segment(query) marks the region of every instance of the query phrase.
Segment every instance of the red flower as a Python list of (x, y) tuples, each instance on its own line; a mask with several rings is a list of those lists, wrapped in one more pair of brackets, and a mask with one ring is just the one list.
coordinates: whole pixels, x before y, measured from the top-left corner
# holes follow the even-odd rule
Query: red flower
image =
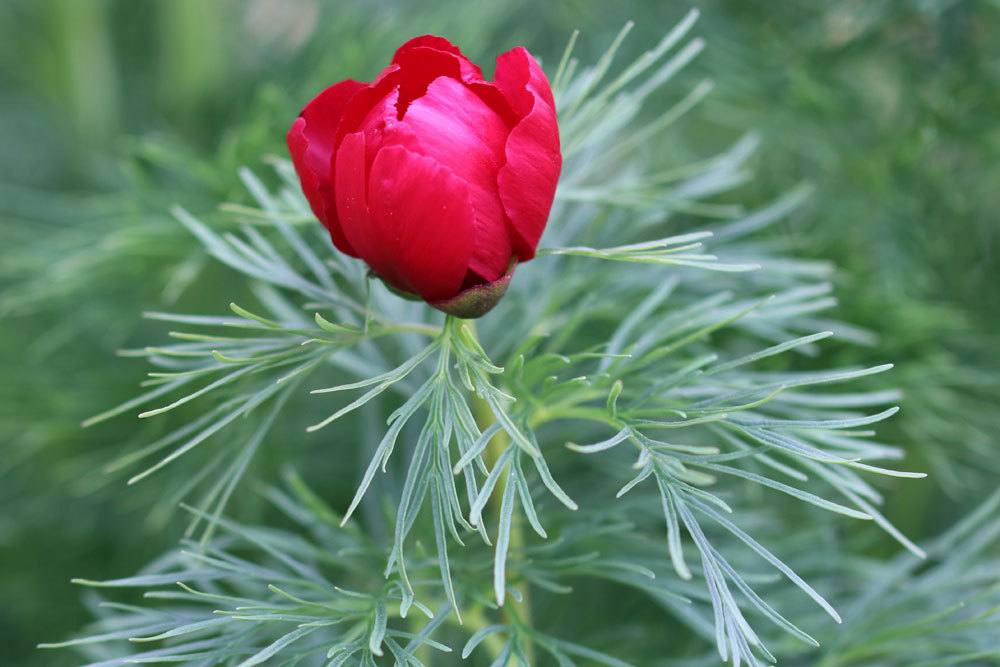
[(549, 83), (537, 62), (523, 46), (498, 56), (492, 83), (449, 41), (432, 35), (411, 39), (397, 50), (391, 63), (370, 85), (346, 79), (329, 87), (308, 103), (287, 133), (288, 146), (305, 195), (339, 250), (364, 260), (378, 276), (395, 289), (418, 296), (439, 309), (464, 317), (477, 317), (488, 311), (504, 293), (516, 263), (531, 260), (547, 220), (562, 165), (555, 107)]

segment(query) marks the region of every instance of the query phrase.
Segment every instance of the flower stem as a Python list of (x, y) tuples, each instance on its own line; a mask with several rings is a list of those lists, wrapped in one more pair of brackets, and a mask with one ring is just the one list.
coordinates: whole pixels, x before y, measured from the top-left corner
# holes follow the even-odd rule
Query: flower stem
[[(514, 586), (520, 594), (520, 601), (509, 595), (502, 609), (503, 621), (512, 628), (532, 628), (530, 588), (526, 582), (522, 585)], [(484, 431), (496, 421), (495, 415), (486, 401), (476, 393), (471, 396), (472, 411), (480, 430)], [(485, 455), (487, 467), (491, 469), (496, 465), (498, 460), (510, 444), (509, 436), (501, 429), (488, 443)], [(514, 553), (522, 549), (525, 543), (522, 523), (516, 515), (511, 525), (509, 547), (510, 553)], [(494, 490), (490, 500), (491, 515), (499, 518), (502, 494), (499, 488)], [(522, 647), (529, 664), (534, 664), (534, 649), (528, 636), (519, 632), (518, 637), (523, 637)], [(473, 319), (464, 321), (472, 335), (478, 337)]]

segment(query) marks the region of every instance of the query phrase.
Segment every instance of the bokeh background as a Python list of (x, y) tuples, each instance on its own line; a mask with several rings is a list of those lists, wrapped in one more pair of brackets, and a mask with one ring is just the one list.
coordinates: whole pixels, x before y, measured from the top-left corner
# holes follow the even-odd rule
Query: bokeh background
[[(147, 342), (160, 333), (139, 317), (144, 309), (219, 310), (243, 288), (212, 267), (165, 212), (173, 202), (205, 212), (223, 201), (242, 201), (236, 169), (283, 152), (283, 134), (298, 109), (316, 91), (338, 78), (371, 78), (403, 39), (429, 31), (450, 37), (481, 63), (515, 44), (524, 44), (553, 64), (573, 28), (582, 30), (578, 50), (584, 61), (600, 53), (626, 19), (637, 24), (623, 50), (632, 57), (658, 39), (691, 5), (674, 1), (446, 2), (274, 0), (4, 0), (0, 7), (0, 544), (0, 665), (73, 665), (71, 655), (37, 652), (35, 643), (64, 637), (87, 620), (89, 610), (70, 577), (109, 578), (130, 573), (173, 541), (179, 529), (166, 513), (149, 510), (164, 487), (130, 488), (104, 465), (149, 432), (128, 418), (83, 431), (79, 421), (133, 395), (144, 368), (115, 351)], [(904, 411), (887, 425), (890, 437), (908, 450), (907, 467), (932, 473), (891, 493), (888, 514), (911, 537), (935, 535), (979, 502), (1000, 480), (1000, 57), (1000, 2), (968, 0), (765, 2), (705, 0), (699, 30), (709, 45), (689, 76), (711, 76), (718, 85), (691, 127), (692, 141), (713, 148), (751, 129), (764, 141), (743, 200), (761, 203), (805, 180), (816, 187), (808, 206), (790, 222), (773, 230), (800, 254), (837, 263), (838, 316), (872, 333), (830, 351), (838, 364), (897, 362), (885, 382), (905, 390)]]

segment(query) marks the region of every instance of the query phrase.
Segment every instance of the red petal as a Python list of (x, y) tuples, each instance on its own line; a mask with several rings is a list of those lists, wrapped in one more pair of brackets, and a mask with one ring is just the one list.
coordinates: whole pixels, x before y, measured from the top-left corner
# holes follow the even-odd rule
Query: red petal
[(397, 117), (397, 104), (400, 93), (398, 89), (394, 88), (370, 107), (367, 114), (359, 123), (358, 130), (365, 134), (366, 150), (365, 164), (369, 171), (377, 153), (385, 141), (387, 136), (391, 134), (400, 123)]
[(521, 116), (513, 111), (510, 104), (504, 94), (498, 89), (494, 83), (486, 81), (467, 83), (468, 88), (474, 92), (483, 102), (497, 113), (504, 121), (508, 128), (514, 127), (520, 120)]
[(314, 213), (329, 230), (334, 244), (346, 254), (356, 255), (344, 237), (338, 220), (330, 166), (334, 151), (335, 130), (349, 101), (365, 84), (351, 80), (345, 80), (328, 87), (306, 105), (287, 133), (286, 139), (293, 162), (305, 195)]
[(411, 39), (398, 48), (394, 55), (392, 62), (401, 65), (406, 59), (406, 52), (415, 49), (431, 49), (452, 55), (458, 60), (462, 80), (469, 81), (483, 80), (481, 69), (464, 55), (458, 47), (445, 38), (433, 35), (424, 35)]
[(336, 128), (334, 143), (334, 151), (338, 150), (342, 141), (345, 136), (358, 130), (376, 105), (377, 105), (398, 86), (401, 75), (398, 65), (391, 65), (382, 71), (378, 77), (370, 84), (365, 86), (356, 93), (345, 107), (339, 123)]
[(496, 280), (506, 271), (513, 253), (509, 231), (497, 189), (497, 174), (504, 160), (504, 151), (508, 130), (503, 120), (461, 82), (442, 76), (428, 86), (426, 94), (412, 102), (404, 118), (395, 129), (385, 134), (386, 144), (401, 144), (411, 151), (434, 159), (467, 183), (474, 214), (474, 233), (472, 257), (469, 266), (482, 280), (489, 282)]
[[(432, 35), (424, 35), (420, 37), (415, 37), (398, 48), (392, 59), (393, 63), (404, 67), (410, 76), (420, 80), (420, 85), (414, 85), (412, 90), (404, 91), (403, 102), (403, 112), (410, 101), (421, 95), (431, 81), (438, 76), (448, 76), (465, 82), (486, 104), (500, 115), (510, 128), (520, 119), (512, 113), (505, 97), (492, 83), (483, 79), (483, 72), (477, 64), (466, 58), (460, 49), (443, 37)], [(442, 52), (455, 57), (453, 63), (448, 63), (448, 59), (441, 57)], [(428, 50), (438, 51), (438, 54), (429, 54)], [(457, 75), (454, 63), (458, 66)]]
[(409, 40), (396, 51), (392, 62), (402, 70), (401, 91), (399, 106), (400, 119), (402, 118), (411, 102), (424, 94), (429, 84), (438, 77), (445, 76), (470, 84), (486, 84), (480, 68), (462, 54), (459, 48), (444, 38), (431, 35), (426, 35)]
[(562, 163), (555, 107), (549, 83), (539, 65), (526, 49), (518, 47), (498, 57), (495, 76), (496, 86), (504, 93), (512, 108), (523, 119), (512, 129), (505, 148), (506, 164), (500, 171), (497, 180), (501, 200), (514, 230), (514, 246), (520, 260), (527, 261), (533, 257), (549, 215)]
[(365, 135), (362, 131), (346, 135), (338, 149), (334, 166), (335, 185), (337, 193), (337, 210), (345, 236), (352, 247), (356, 250), (356, 254), (388, 279), (392, 278), (388, 271), (382, 248), (373, 240), (368, 232), (370, 217), (367, 201), (367, 174), (365, 153), (366, 149)]
[(472, 228), (473, 212), (466, 183), (434, 159), (416, 154), (400, 146), (387, 146), (378, 153), (373, 164), (369, 183), (370, 225), (366, 231), (382, 253), (378, 263), (369, 261), (376, 273), (401, 289), (418, 294), (429, 302), (455, 296), (460, 291), (472, 251)]
[(476, 66), (459, 54), (419, 44), (421, 37), (408, 42), (417, 44), (412, 46), (405, 45), (398, 50), (392, 64), (385, 68), (370, 86), (360, 91), (346, 108), (335, 139), (336, 147), (345, 135), (358, 130), (370, 109), (394, 89), (398, 88), (399, 96), (396, 103), (397, 117), (402, 119), (412, 101), (424, 95), (429, 84), (438, 77), (445, 76), (461, 81), (467, 79), (482, 85), (481, 73)]

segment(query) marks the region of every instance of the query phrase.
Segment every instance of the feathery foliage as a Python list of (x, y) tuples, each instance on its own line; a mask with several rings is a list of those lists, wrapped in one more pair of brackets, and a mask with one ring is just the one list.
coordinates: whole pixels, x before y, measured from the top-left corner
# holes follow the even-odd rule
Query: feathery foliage
[[(34, 652), (38, 664), (998, 664), (995, 498), (951, 529), (943, 528), (979, 500), (995, 475), (996, 385), (986, 295), (969, 301), (975, 276), (988, 272), (991, 137), (986, 126), (964, 134), (966, 109), (990, 104), (984, 40), (992, 12), (961, 3), (770, 9), (709, 2), (701, 31), (712, 46), (691, 38), (692, 15), (631, 64), (621, 65), (673, 10), (608, 6), (569, 16), (561, 6), (533, 6), (531, 24), (507, 14), (515, 2), (469, 7), (322, 5), (312, 39), (287, 53), (297, 32), (285, 19), (309, 14), (311, 3), (284, 6), (264, 27), (258, 12), (269, 3), (246, 4), (246, 23), (183, 0), (154, 11), (165, 51), (198, 53), (199, 66), (163, 71), (157, 90), (145, 69), (121, 70), (128, 96), (111, 95), (113, 79), (94, 77), (65, 104), (89, 140), (118, 148), (100, 123), (99, 108), (147, 119), (142, 101), (156, 98), (166, 114), (200, 89), (226, 91), (226, 101), (184, 119), (180, 131), (209, 134), (220, 150), (202, 157), (172, 135), (127, 141), (131, 157), (122, 193), (41, 195), (14, 184), (33, 176), (59, 143), (59, 132), (5, 132), (10, 155), (28, 156), (5, 175), (0, 310), (11, 323), (0, 336), (11, 351), (0, 434), (10, 443), (1, 476), (0, 546), (16, 554), (3, 581), (11, 605), (0, 614), (22, 665), (16, 642), (56, 639), (71, 618), (71, 587), (54, 583), (48, 596), (36, 582), (57, 570), (129, 573), (144, 558), (152, 561), (135, 578), (85, 582), (85, 600), (98, 620), (72, 640), (72, 649)], [(476, 55), (522, 41), (546, 57), (560, 111), (567, 165), (541, 253), (521, 268), (496, 312), (472, 326), (398, 299), (330, 249), (286, 163), (259, 155), (278, 149), (293, 103), (262, 76), (303, 93), (345, 73), (365, 79), (386, 45), (427, 30), (461, 37)], [(50, 66), (71, 52), (73, 64), (100, 63), (100, 15), (130, 3), (51, 3)], [(620, 11), (643, 19), (589, 68), (606, 23)], [(262, 39), (222, 78), (226, 35), (264, 28)], [(99, 161), (68, 165), (105, 187), (109, 166)], [(120, 407), (81, 434), (70, 416)], [(562, 58), (547, 36), (584, 28)], [(152, 371), (136, 393), (130, 366), (138, 356)], [(912, 483), (897, 461), (932, 472), (932, 480)], [(942, 218), (956, 231), (947, 245), (936, 240)], [(126, 347), (118, 366), (105, 363), (109, 348)], [(115, 20), (133, 25), (145, 10), (129, 9)], [(39, 13), (10, 2), (4, 17)], [(7, 40), (12, 54), (32, 48), (23, 38)], [(756, 130), (721, 148), (733, 128)], [(186, 532), (177, 551), (152, 556)], [(266, 52), (266, 69), (242, 61)]]
[[(180, 580), (183, 592), (150, 594), (202, 607), (189, 613), (128, 607), (106, 621), (106, 630), (73, 643), (89, 647), (128, 638), (156, 648), (101, 660), (255, 665), (273, 657), (294, 663), (368, 664), (388, 650), (397, 664), (420, 664), (421, 645), (448, 651), (428, 634), (446, 620), (470, 631), (463, 656), (481, 647), (495, 664), (531, 664), (542, 651), (566, 665), (576, 657), (618, 666), (622, 660), (568, 638), (556, 638), (532, 615), (534, 589), (572, 595), (559, 580), (568, 574), (631, 586), (673, 609), (686, 604), (711, 632), (720, 658), (734, 663), (767, 664), (775, 659), (756, 627), (763, 619), (811, 646), (818, 642), (758, 593), (745, 555), (755, 555), (838, 622), (840, 616), (822, 594), (741, 525), (733, 495), (755, 486), (849, 518), (873, 521), (919, 556), (923, 553), (883, 518), (871, 475), (921, 476), (876, 465), (901, 453), (873, 439), (871, 426), (895, 414), (895, 392), (828, 389), (890, 368), (762, 369), (771, 358), (816, 354), (820, 341), (838, 333), (849, 340), (863, 334), (821, 314), (832, 306), (827, 266), (790, 258), (756, 233), (794, 209), (808, 191), (803, 186), (756, 212), (711, 201), (745, 182), (744, 166), (757, 143), (752, 136), (693, 165), (639, 164), (633, 150), (681, 120), (712, 87), (700, 82), (662, 113), (646, 118), (644, 107), (704, 46), (687, 36), (697, 17), (693, 11), (654, 48), (612, 77), (612, 62), (629, 25), (594, 66), (581, 70), (569, 47), (553, 77), (567, 161), (545, 248), (478, 333), (470, 324), (397, 299), (369, 280), (361, 264), (326, 250), (287, 162), (274, 161), (277, 190), (246, 169), (241, 176), (256, 206), (226, 206), (231, 222), (219, 230), (179, 208), (174, 213), (212, 257), (251, 280), (258, 307), (231, 306), (232, 315), (148, 314), (186, 329), (171, 333), (176, 342), (129, 352), (154, 364), (143, 394), (89, 421), (95, 422), (141, 408), (140, 418), (154, 418), (192, 403), (201, 412), (116, 465), (158, 457), (128, 481), (138, 482), (169, 465), (181, 467), (196, 448), (212, 450), (194, 475), (167, 500), (174, 505), (202, 486), (188, 533), (204, 526), (202, 538), (135, 578), (101, 585), (148, 586)], [(391, 412), (336, 535), (356, 542), (288, 551), (294, 537), (242, 528), (221, 515), (287, 401), (304, 401), (302, 385), (343, 373), (364, 378), (311, 389), (333, 408), (307, 431), (333, 430), (346, 416), (395, 393), (401, 402)], [(591, 488), (588, 501), (627, 508), (628, 532), (643, 536), (635, 551), (577, 553), (572, 535), (588, 536), (602, 512), (577, 506), (572, 487)], [(379, 544), (350, 519), (362, 503), (378, 503), (368, 488), (396, 455), (404, 456), (389, 540)], [(414, 635), (389, 625), (390, 618), (406, 619), (416, 605), (432, 620)], [(248, 437), (212, 438), (242, 417), (254, 422)], [(329, 511), (281, 503), (290, 514), (312, 521), (333, 516)], [(335, 552), (352, 556), (332, 559), (343, 586), (316, 571)], [(227, 545), (237, 537), (262, 553), (239, 557)], [(603, 530), (620, 531), (621, 521), (609, 519)], [(358, 397), (330, 404), (343, 391)], [(220, 606), (218, 619), (203, 607)]]

